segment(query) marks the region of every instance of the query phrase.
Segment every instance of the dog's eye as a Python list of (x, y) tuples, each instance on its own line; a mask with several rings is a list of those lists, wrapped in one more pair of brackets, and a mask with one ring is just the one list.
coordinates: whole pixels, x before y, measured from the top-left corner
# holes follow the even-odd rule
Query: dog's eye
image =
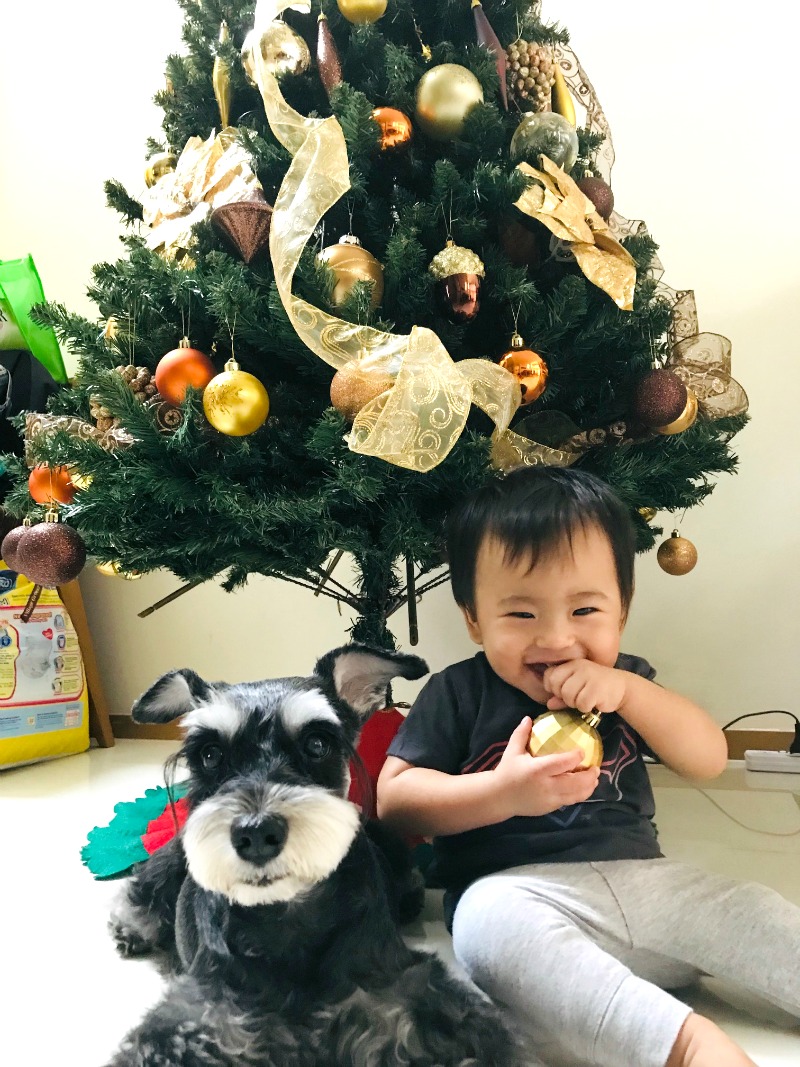
[(202, 749), (200, 755), (202, 763), (204, 769), (214, 769), (220, 766), (223, 758), (223, 752), (221, 746), (214, 744), (207, 744)]
[(326, 738), (317, 734), (312, 734), (307, 737), (304, 742), (304, 749), (307, 756), (313, 760), (321, 760), (330, 755), (332, 748), (330, 741)]

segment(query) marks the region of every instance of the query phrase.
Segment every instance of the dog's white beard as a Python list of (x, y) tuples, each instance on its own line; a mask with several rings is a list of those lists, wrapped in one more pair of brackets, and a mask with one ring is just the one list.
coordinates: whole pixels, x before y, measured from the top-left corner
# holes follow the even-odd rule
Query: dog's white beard
[[(195, 881), (206, 890), (224, 895), (229, 901), (245, 906), (263, 905), (293, 899), (330, 875), (339, 865), (348, 851), (358, 830), (359, 812), (349, 801), (320, 789), (286, 785), (271, 785), (260, 794), (214, 796), (198, 805), (186, 821), (183, 839), (189, 870)], [(288, 831), (286, 842), (281, 852), (266, 864), (257, 866), (243, 860), (236, 852), (231, 841), (231, 826), (236, 818), (276, 814), (286, 820)]]

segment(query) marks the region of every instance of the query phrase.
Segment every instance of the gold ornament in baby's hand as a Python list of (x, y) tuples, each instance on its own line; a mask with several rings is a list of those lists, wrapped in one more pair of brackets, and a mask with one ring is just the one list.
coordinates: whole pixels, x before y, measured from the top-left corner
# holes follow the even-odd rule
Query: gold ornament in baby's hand
[(603, 759), (603, 747), (601, 738), (596, 728), (600, 720), (600, 715), (585, 716), (575, 709), (565, 709), (557, 711), (547, 712), (534, 720), (528, 746), (528, 750), (532, 756), (550, 755), (580, 749), (583, 753), (583, 759), (578, 769), (583, 769), (593, 766), (601, 767)]

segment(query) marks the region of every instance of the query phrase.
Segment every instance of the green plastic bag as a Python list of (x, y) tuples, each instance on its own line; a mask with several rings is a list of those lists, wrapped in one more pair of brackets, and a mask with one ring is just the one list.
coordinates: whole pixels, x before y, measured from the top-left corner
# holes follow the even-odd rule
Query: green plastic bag
[(27, 349), (49, 372), (56, 381), (67, 382), (67, 374), (56, 336), (51, 328), (40, 326), (32, 321), (29, 314), (31, 307), (44, 301), (44, 294), (40, 279), (32, 258), (29, 256), (14, 260), (0, 260), (0, 349)]

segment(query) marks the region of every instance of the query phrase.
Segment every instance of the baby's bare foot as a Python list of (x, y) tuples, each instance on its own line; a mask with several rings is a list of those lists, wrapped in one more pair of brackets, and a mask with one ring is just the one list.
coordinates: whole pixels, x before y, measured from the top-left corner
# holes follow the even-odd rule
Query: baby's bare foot
[(679, 1034), (665, 1067), (757, 1067), (754, 1061), (715, 1024), (703, 1016), (693, 1013), (687, 1019)]

